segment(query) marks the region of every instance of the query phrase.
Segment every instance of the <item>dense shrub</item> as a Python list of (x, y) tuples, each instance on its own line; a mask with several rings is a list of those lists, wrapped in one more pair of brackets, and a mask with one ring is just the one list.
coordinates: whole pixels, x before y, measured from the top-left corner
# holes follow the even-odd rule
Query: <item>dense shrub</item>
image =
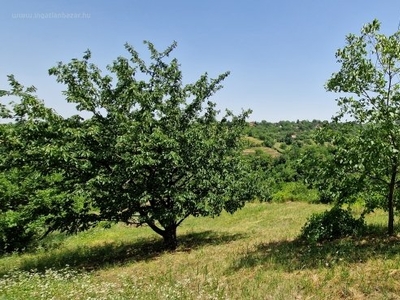
[(334, 207), (332, 209), (319, 214), (314, 214), (308, 219), (301, 232), (300, 237), (302, 239), (312, 243), (319, 242), (328, 241), (345, 237), (359, 235), (364, 231), (366, 226), (364, 221), (362, 218), (356, 219), (349, 210), (345, 210), (339, 207)]
[(293, 201), (302, 201), (312, 203), (318, 202), (319, 198), (318, 192), (316, 190), (308, 189), (303, 183), (299, 182), (288, 182), (282, 184), (277, 192), (272, 195), (272, 201), (282, 203), (280, 202)]
[(273, 148), (275, 142), (271, 137), (267, 136), (265, 138), (264, 136), (263, 142), (263, 146), (271, 148)]
[(22, 218), (18, 212), (8, 211), (8, 212), (0, 214), (0, 255), (8, 252), (19, 251), (23, 250), (26, 246), (30, 244), (34, 236), (34, 232), (30, 230), (27, 225), (28, 222)]

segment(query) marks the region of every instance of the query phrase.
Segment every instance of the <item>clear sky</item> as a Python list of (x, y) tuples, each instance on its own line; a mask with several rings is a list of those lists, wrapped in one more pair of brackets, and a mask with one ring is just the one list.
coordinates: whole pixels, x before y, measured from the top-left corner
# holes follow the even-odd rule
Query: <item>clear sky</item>
[(129, 0), (102, 1), (98, 0), (36, 0), (2, 1), (0, 13), (0, 89), (7, 88), (7, 74), (14, 74), (23, 85), (36, 85), (40, 98), (63, 115), (75, 114), (74, 107), (67, 104), (60, 92), (65, 88), (48, 75), (48, 69), (60, 61), (66, 62), (75, 57), (80, 58), (86, 49), (91, 49), (93, 62), (105, 71), (107, 65), (120, 55), (127, 56), (124, 46), (126, 42), (134, 46), (144, 57), (147, 53), (142, 40), (150, 40), (160, 51), (176, 40), (179, 46), (173, 53), (182, 66), (184, 83), (192, 82), (205, 72), (214, 77), (228, 70), (232, 73), (224, 82), (224, 88), (212, 97), (220, 109), (230, 108), (237, 113), (250, 107), (254, 112), (249, 120), (262, 121), (329, 119), (337, 110), (334, 94), (325, 92), (324, 83), (339, 67), (335, 59), (335, 51), (343, 45), (347, 33), (359, 33), (362, 25), (376, 18), (382, 22), (382, 31), (391, 34), (397, 30), (400, 22), (400, 1), (396, 0), (319, 0), (251, 0), (247, 1), (209, 0), (196, 1), (184, 0)]

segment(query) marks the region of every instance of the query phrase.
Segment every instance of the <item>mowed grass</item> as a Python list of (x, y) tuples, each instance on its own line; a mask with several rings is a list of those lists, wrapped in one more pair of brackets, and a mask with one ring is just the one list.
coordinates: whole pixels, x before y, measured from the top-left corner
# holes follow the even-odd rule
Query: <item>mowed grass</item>
[(118, 224), (110, 229), (97, 228), (74, 236), (52, 235), (38, 251), (20, 255), (14, 254), (0, 259), (0, 299), (302, 299), (400, 299), (400, 240), (396, 237), (386, 238), (384, 232), (385, 217), (381, 211), (367, 218), (374, 233), (366, 237), (354, 239), (350, 238), (312, 246), (299, 242), (296, 238), (309, 215), (326, 210), (329, 206), (308, 204), (303, 202), (278, 203), (250, 203), (234, 215), (224, 214), (217, 218), (189, 218), (179, 229), (180, 246), (176, 252), (163, 252), (160, 239), (147, 228), (133, 228)]

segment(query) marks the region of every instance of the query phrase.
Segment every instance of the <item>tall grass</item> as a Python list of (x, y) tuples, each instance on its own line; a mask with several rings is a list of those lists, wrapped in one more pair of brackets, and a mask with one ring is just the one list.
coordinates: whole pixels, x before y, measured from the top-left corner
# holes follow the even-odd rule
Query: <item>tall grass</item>
[(110, 229), (97, 228), (71, 237), (53, 235), (35, 252), (7, 256), (0, 259), (0, 299), (396, 299), (400, 293), (400, 243), (397, 237), (386, 237), (384, 233), (385, 216), (379, 212), (369, 216), (367, 220), (373, 230), (370, 236), (357, 239), (347, 239), (309, 246), (295, 239), (309, 215), (328, 209), (323, 205), (314, 205), (301, 202), (261, 204), (251, 203), (234, 215), (223, 214), (218, 218), (192, 218), (186, 221), (179, 230), (180, 247), (176, 252), (164, 252), (159, 238), (147, 228), (132, 228), (117, 224)]

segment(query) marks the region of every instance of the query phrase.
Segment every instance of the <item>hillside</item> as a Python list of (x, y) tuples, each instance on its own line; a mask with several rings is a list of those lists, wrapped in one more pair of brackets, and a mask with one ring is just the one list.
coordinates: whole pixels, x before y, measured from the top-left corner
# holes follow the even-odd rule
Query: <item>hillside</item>
[(254, 154), (258, 150), (268, 154), (272, 157), (276, 157), (279, 156), (279, 152), (275, 149), (270, 147), (263, 146), (263, 141), (257, 138), (249, 136), (246, 136), (245, 138), (248, 142), (250, 147), (244, 150), (244, 154)]
[[(348, 239), (314, 246), (306, 246), (294, 240), (309, 214), (326, 210), (326, 205), (313, 205), (300, 202), (263, 204), (251, 203), (234, 215), (223, 214), (220, 218), (189, 218), (179, 230), (180, 247), (176, 253), (160, 252), (160, 240), (146, 227), (136, 229), (121, 225), (115, 226), (108, 230), (100, 228), (74, 236), (52, 235), (38, 252), (0, 258), (0, 274), (14, 271), (0, 280), (0, 299), (198, 299), (395, 299), (400, 293), (399, 281), (400, 253), (400, 244), (397, 237), (387, 240), (374, 237), (357, 240)], [(384, 222), (382, 213), (376, 213), (368, 218), (369, 224), (375, 224), (377, 231)], [(15, 271), (19, 270), (48, 270), (44, 272)]]

